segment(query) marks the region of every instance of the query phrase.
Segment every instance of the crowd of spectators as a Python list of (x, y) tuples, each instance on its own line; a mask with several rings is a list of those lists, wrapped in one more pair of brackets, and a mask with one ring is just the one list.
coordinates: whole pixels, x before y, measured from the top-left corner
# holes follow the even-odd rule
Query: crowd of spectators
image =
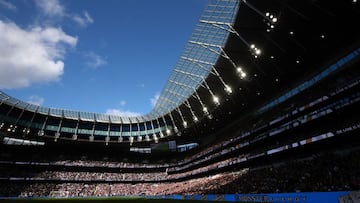
[(196, 194), (207, 189), (212, 189), (228, 183), (246, 171), (242, 172), (224, 173), (208, 177), (194, 179), (189, 181), (162, 183), (138, 183), (134, 184), (128, 183), (58, 183), (60, 184), (50, 183), (18, 184), (13, 183), (4, 185), (0, 184), (0, 196), (36, 197), (47, 196), (70, 197), (108, 196), (122, 196), (145, 195), (149, 196), (156, 195), (187, 194)]
[(215, 190), (208, 190), (207, 193), (252, 193), (268, 193), (291, 192), (325, 191), (339, 191), (360, 190), (360, 151), (352, 151), (345, 154), (342, 154), (345, 152), (330, 153), (319, 155), (315, 155), (307, 159), (287, 162), (251, 170), (247, 173), (240, 177), (236, 178), (233, 182)]
[(63, 160), (59, 161), (55, 161), (48, 164), (55, 165), (75, 166), (90, 167), (98, 167), (119, 168), (155, 168), (168, 167), (176, 164), (174, 163), (164, 163), (160, 164), (150, 163), (135, 163), (123, 161), (107, 161), (83, 160)]
[[(24, 197), (35, 196), (60, 196), (64, 197), (87, 196), (107, 196), (140, 195), (201, 194), (269, 193), (296, 192), (323, 191), (339, 191), (360, 190), (360, 149), (349, 151), (345, 151), (315, 155), (298, 160), (291, 160), (260, 167), (230, 172), (221, 173), (200, 178), (196, 178), (184, 181), (149, 183), (93, 183), (89, 182), (79, 183), (71, 183), (67, 182), (59, 183), (0, 183), (0, 196), (20, 196)], [(103, 177), (112, 174), (103, 173)], [(101, 174), (95, 173), (94, 177)], [(53, 173), (55, 176), (60, 174)]]
[(105, 172), (83, 171), (74, 171), (52, 170), (48, 170), (38, 171), (35, 167), (32, 171), (29, 167), (25, 170), (22, 168), (17, 168), (15, 164), (10, 171), (5, 166), (4, 168), (0, 167), (0, 178), (6, 179), (9, 178), (25, 179), (38, 180), (49, 180), (72, 181), (91, 181), (114, 182), (144, 182), (148, 181), (155, 182), (162, 182), (170, 180), (175, 180), (193, 175), (195, 175), (208, 172), (209, 170), (216, 169), (226, 166), (237, 160), (237, 157), (232, 158), (217, 162), (180, 173), (169, 174), (166, 172), (120, 172), (122, 171), (114, 172)]

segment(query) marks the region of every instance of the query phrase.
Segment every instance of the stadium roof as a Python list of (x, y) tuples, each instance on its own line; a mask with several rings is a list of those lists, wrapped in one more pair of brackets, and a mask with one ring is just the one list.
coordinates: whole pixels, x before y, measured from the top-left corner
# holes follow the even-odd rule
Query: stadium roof
[[(40, 107), (20, 101), (9, 96), (4, 93), (0, 93), (0, 103), (5, 103), (40, 114), (79, 121), (88, 121), (96, 123), (106, 123), (115, 124), (130, 124), (130, 132), (128, 136), (142, 136), (141, 132), (147, 133), (152, 131), (145, 127), (151, 124), (151, 128), (154, 133), (171, 130), (174, 135), (200, 135), (208, 135), (215, 129), (223, 127), (225, 123), (250, 113), (261, 113), (273, 108), (280, 103), (309, 88), (330, 75), (337, 72), (359, 58), (359, 30), (355, 29), (360, 17), (359, 4), (355, 1), (339, 1), (335, 2), (324, 0), (313, 1), (279, 0), (264, 1), (260, 0), (211, 0), (205, 9), (158, 100), (153, 111), (146, 115), (135, 117), (125, 117)], [(131, 132), (133, 123), (139, 132)], [(141, 122), (143, 127), (138, 127)]]
[[(2, 100), (21, 108), (25, 108), (31, 111), (36, 111), (43, 114), (77, 120), (118, 123), (138, 123), (152, 120), (165, 115), (184, 103), (205, 80), (212, 71), (214, 65), (219, 57), (222, 53), (221, 49), (224, 45), (229, 35), (228, 29), (234, 21), (238, 10), (239, 1), (235, 0), (211, 0), (204, 10), (199, 22), (197, 24), (178, 61), (153, 110), (146, 115), (132, 117), (85, 112), (62, 109), (50, 108), (27, 103), (16, 99), (2, 92), (0, 94)], [(221, 30), (216, 23), (220, 23)]]

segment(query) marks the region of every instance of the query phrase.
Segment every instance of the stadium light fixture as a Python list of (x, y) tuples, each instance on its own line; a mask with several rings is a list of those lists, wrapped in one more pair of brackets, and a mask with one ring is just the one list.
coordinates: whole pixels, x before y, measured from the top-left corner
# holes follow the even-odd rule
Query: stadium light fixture
[[(58, 132), (55, 133), (55, 138), (59, 138), (60, 137), (60, 133)], [(75, 135), (76, 137), (78, 136), (76, 135)]]
[(28, 128), (24, 128), (23, 131), (24, 134), (28, 135), (30, 133), (30, 129)]
[(153, 136), (153, 141), (154, 139), (155, 143), (158, 143), (159, 139), (156, 134), (151, 135)]
[(6, 130), (9, 132), (13, 130), (13, 125), (10, 125), (8, 129)]
[[(251, 44), (250, 47), (250, 51), (255, 58), (257, 58), (261, 53), (261, 49), (257, 47), (256, 46), (255, 44)], [(271, 28), (273, 28), (273, 25), (271, 25)]]
[(178, 128), (176, 127), (178, 126), (174, 126), (174, 132), (177, 133), (179, 132)]
[(44, 136), (44, 131), (43, 130), (39, 130), (38, 132), (38, 136)]
[(242, 68), (242, 67), (239, 66), (239, 68), (238, 66), (236, 70), (238, 75), (239, 75), (240, 79), (244, 79), (245, 78), (247, 74), (245, 72)]
[(219, 97), (218, 97), (214, 95), (213, 96), (213, 100), (216, 105), (220, 105), (220, 102)]
[(108, 136), (105, 137), (105, 142), (106, 146), (107, 146), (110, 140), (110, 137)]
[(161, 130), (159, 134), (161, 139), (162, 137), (163, 139), (164, 135)]
[(246, 77), (246, 73), (244, 72), (240, 74), (241, 78), (245, 78)]
[[(269, 22), (267, 23), (266, 23), (268, 27), (266, 31), (269, 32), (271, 32), (275, 27), (275, 25), (274, 24), (278, 22), (278, 18), (268, 12), (266, 12), (264, 18)], [(255, 58), (257, 57), (256, 55)]]
[(8, 129), (6, 130), (9, 132), (13, 132), (14, 133), (16, 131), (17, 127), (16, 125), (10, 125)]
[(123, 142), (123, 137), (121, 136), (118, 137), (118, 142)]
[(224, 89), (227, 93), (229, 96), (232, 92), (232, 88), (228, 85), (225, 85), (225, 88)]
[(203, 109), (204, 114), (207, 115), (209, 114), (207, 107), (204, 106)]

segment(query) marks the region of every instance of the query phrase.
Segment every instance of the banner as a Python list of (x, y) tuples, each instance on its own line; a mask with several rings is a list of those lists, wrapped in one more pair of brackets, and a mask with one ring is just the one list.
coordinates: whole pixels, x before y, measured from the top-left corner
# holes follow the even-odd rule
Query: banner
[(235, 194), (213, 195), (212, 194), (206, 195), (176, 195), (156, 196), (152, 198), (176, 199), (189, 200), (197, 200), (218, 201), (241, 202), (250, 202), (279, 203), (360, 203), (360, 191), (341, 191), (337, 192), (310, 192), (288, 193), (283, 193), (261, 194)]

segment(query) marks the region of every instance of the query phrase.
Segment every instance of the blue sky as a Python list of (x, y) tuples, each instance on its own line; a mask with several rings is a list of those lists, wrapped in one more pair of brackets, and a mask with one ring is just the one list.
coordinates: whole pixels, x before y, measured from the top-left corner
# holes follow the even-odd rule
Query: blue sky
[(0, 0), (0, 89), (6, 93), (21, 100), (49, 107), (60, 108), (101, 113), (109, 113), (123, 115), (135, 115), (148, 113), (152, 108), (156, 99), (161, 92), (183, 48), (208, 1), (204, 0), (67, 0)]

